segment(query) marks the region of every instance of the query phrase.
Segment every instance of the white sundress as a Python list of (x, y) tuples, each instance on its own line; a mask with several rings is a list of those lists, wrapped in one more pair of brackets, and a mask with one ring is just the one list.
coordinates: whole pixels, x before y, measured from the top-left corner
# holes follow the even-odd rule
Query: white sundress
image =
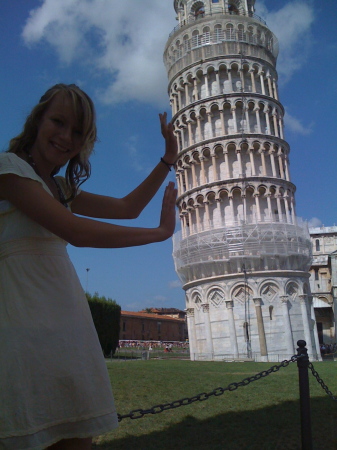
[[(97, 436), (115, 428), (118, 422), (106, 366), (86, 298), (78, 277), (66, 251), (67, 243), (30, 219), (7, 201), (0, 201), (0, 450), (40, 450), (64, 438)], [(35, 180), (43, 185), (44, 189), (52, 194), (30, 165), (13, 153), (1, 153), (0, 158), (0, 175), (9, 173)]]

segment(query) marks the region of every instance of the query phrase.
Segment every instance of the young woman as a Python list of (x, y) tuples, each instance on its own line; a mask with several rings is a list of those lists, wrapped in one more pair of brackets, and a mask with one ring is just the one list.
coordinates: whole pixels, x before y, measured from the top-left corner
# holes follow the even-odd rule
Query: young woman
[[(95, 111), (91, 100), (78, 86), (58, 84), (47, 91), (28, 117), (22, 133), (11, 141), (8, 152), (0, 154), (0, 448), (13, 450), (64, 449), (90, 449), (92, 437), (106, 432), (117, 426), (117, 418), (105, 363), (85, 295), (66, 251), (67, 242), (77, 246), (109, 248), (134, 246), (163, 241), (174, 233), (176, 190), (172, 182), (166, 187), (158, 226), (151, 228), (122, 227), (90, 218), (115, 219), (136, 218), (156, 193), (177, 158), (177, 145), (172, 125), (166, 123), (166, 114), (160, 115), (161, 130), (166, 142), (165, 154), (147, 178), (135, 189), (122, 199), (92, 194), (79, 189), (79, 185), (90, 176), (89, 158), (96, 140)], [(64, 165), (66, 169), (65, 178), (55, 176)]]

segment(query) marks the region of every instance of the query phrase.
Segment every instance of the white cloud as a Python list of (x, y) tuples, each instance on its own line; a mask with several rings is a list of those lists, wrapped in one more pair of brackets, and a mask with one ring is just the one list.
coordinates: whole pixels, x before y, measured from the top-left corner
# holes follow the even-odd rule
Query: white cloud
[(142, 172), (146, 170), (145, 166), (142, 163), (142, 154), (141, 156), (139, 152), (138, 139), (139, 141), (138, 136), (131, 136), (124, 141), (124, 146), (129, 157), (130, 163), (134, 169), (138, 172)]
[(111, 83), (100, 91), (101, 101), (108, 103), (125, 102), (129, 100), (148, 101), (160, 106), (167, 105), (167, 76), (163, 61), (163, 52), (168, 35), (175, 25), (175, 14), (172, 3), (168, 1), (146, 0), (139, 1), (131, 0), (116, 1), (106, 0), (43, 0), (42, 5), (31, 11), (22, 33), (25, 44), (30, 45), (45, 41), (55, 49), (62, 63), (82, 62), (111, 77)]
[(182, 284), (180, 280), (174, 280), (169, 283), (169, 287), (172, 289), (177, 288), (181, 288), (182, 286)]
[(256, 3), (256, 13), (265, 19), (269, 28), (271, 29), (278, 39), (280, 50), (277, 67), (281, 83), (287, 82), (295, 72), (299, 70), (308, 58), (310, 46), (313, 45), (311, 34), (311, 26), (314, 21), (314, 8), (311, 0), (295, 0), (287, 3), (277, 11), (268, 11), (266, 5), (261, 1)]
[(154, 296), (154, 300), (157, 302), (165, 302), (167, 301), (167, 297), (160, 295), (156, 295), (158, 296)]
[(308, 222), (308, 227), (311, 228), (319, 227), (323, 226), (322, 221), (319, 219), (315, 217), (311, 218)]
[[(25, 43), (30, 46), (44, 41), (54, 48), (62, 64), (80, 63), (85, 64), (96, 75), (107, 75), (110, 80), (99, 92), (101, 101), (110, 104), (131, 101), (149, 102), (158, 106), (167, 106), (168, 101), (167, 90), (167, 76), (163, 61), (163, 52), (169, 34), (176, 24), (173, 2), (168, 0), (124, 0), (120, 1), (106, 0), (42, 0), (42, 5), (31, 11), (22, 33)], [(297, 0), (289, 2), (277, 11), (269, 11), (261, 0), (257, 4), (257, 13), (266, 19), (268, 25), (279, 38), (280, 50), (278, 69), (281, 83), (289, 80), (293, 73), (300, 68), (306, 59), (310, 45), (310, 27), (314, 19), (312, 0)]]
[(286, 129), (299, 134), (304, 135), (308, 135), (312, 133), (313, 123), (307, 126), (303, 125), (300, 120), (289, 114), (289, 113), (286, 108), (285, 116), (284, 117), (284, 121)]

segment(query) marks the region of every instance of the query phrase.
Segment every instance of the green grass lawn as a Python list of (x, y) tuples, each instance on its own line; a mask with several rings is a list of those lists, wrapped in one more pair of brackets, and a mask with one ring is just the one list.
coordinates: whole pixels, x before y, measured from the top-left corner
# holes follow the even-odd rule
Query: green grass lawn
[[(295, 362), (289, 366), (260, 380), (217, 397), (213, 396), (204, 402), (198, 402), (154, 415), (148, 415), (137, 420), (126, 419), (122, 420), (118, 429), (95, 440), (94, 448), (98, 450), (119, 449), (129, 450), (192, 449), (241, 449), (271, 450), (278, 449), (301, 449), (301, 434), (298, 383), (298, 370)], [(176, 360), (157, 360), (143, 361), (108, 361), (108, 367), (118, 412), (124, 415), (137, 408), (147, 409), (155, 405), (170, 402), (204, 392), (210, 392), (217, 387), (223, 387), (271, 367), (274, 363), (248, 363), (196, 362)], [(311, 402), (313, 448), (319, 450), (337, 450), (337, 402), (331, 401), (309, 371)], [(315, 368), (333, 393), (337, 395), (337, 363), (332, 362), (316, 363)]]

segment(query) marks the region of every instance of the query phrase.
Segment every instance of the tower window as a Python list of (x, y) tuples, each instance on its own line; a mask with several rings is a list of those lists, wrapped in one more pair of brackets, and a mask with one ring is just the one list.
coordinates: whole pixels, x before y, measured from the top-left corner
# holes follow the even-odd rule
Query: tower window
[(319, 279), (319, 273), (318, 269), (315, 269), (315, 281), (318, 281)]
[(198, 17), (203, 17), (205, 13), (205, 9), (204, 6), (201, 6), (195, 10), (195, 16)]
[(239, 12), (237, 8), (233, 5), (229, 5), (228, 9), (231, 14), (238, 14)]
[(319, 239), (316, 239), (315, 241), (315, 245), (316, 251), (320, 251), (320, 243)]

